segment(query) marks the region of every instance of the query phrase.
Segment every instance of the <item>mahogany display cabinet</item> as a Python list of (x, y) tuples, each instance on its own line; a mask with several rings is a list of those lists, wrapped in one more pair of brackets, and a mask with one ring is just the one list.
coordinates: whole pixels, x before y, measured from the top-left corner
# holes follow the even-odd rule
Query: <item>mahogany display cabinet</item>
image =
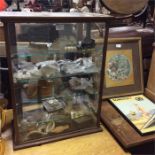
[[(102, 90), (104, 67), (104, 55), (106, 50), (108, 37), (108, 24), (113, 18), (112, 16), (108, 16), (92, 13), (71, 13), (61, 13), (39, 12), (35, 13), (21, 12), (1, 12), (0, 18), (4, 25), (5, 32), (6, 48), (8, 61), (11, 91), (11, 100), (14, 112), (13, 131), (14, 149), (18, 149), (38, 145), (49, 142), (85, 134), (101, 131), (100, 124), (100, 117), (102, 94)], [(105, 28), (105, 32), (101, 38), (103, 39), (103, 43), (97, 44), (95, 39), (91, 37), (92, 31), (97, 30), (98, 32), (98, 25), (99, 25), (103, 28)]]

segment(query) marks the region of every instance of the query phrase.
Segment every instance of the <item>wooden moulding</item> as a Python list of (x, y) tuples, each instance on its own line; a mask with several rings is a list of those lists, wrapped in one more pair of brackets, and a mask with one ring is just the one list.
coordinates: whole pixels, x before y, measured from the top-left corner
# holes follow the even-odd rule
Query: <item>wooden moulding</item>
[(150, 99), (155, 102), (155, 41), (153, 45), (154, 48), (152, 56), (151, 64), (149, 74), (147, 85), (146, 89), (145, 90), (145, 95)]
[(95, 13), (78, 13), (60, 12), (22, 12), (18, 11), (13, 13), (11, 12), (5, 12), (5, 11), (0, 13), (0, 18), (3, 23), (7, 22), (24, 23), (49, 23), (50, 20), (50, 22), (59, 23), (73, 23), (92, 22), (94, 19), (96, 23), (97, 22), (102, 22), (100, 21), (106, 22), (110, 22), (110, 21), (115, 19), (114, 17), (110, 15), (106, 15)]

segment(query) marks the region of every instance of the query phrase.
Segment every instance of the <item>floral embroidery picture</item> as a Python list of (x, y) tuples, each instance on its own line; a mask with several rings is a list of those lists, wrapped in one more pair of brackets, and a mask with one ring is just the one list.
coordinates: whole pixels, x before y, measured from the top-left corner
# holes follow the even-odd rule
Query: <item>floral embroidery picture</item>
[(114, 55), (116, 56), (112, 57), (108, 63), (107, 73), (110, 79), (115, 80), (117, 81), (126, 79), (129, 77), (130, 72), (130, 68), (131, 68), (128, 60), (126, 56), (122, 55)]
[(105, 77), (105, 84), (106, 88), (120, 86), (122, 86), (134, 84), (134, 77), (133, 68), (132, 53), (132, 49), (120, 50), (116, 49), (118, 50), (112, 50), (107, 52), (106, 64)]

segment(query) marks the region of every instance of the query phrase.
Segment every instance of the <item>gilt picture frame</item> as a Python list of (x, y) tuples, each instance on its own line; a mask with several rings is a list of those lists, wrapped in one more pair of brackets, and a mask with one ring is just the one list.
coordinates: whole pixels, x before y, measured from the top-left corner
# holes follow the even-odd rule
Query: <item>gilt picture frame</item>
[(105, 61), (105, 66), (103, 88), (103, 96), (102, 94), (103, 99), (108, 99), (108, 98), (124, 96), (128, 95), (139, 94), (144, 92), (143, 83), (142, 62), (141, 40), (141, 38), (137, 37), (136, 37), (134, 38), (113, 38), (109, 39)]

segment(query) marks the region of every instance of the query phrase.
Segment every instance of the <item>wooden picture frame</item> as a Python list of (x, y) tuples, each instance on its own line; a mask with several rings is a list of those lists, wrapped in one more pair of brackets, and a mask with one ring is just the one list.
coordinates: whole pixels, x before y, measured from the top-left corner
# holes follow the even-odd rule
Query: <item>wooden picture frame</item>
[(132, 126), (140, 133), (138, 134), (144, 135), (148, 134), (155, 133), (155, 104), (148, 98), (143, 95), (131, 95), (133, 96), (128, 96), (122, 97), (112, 98), (109, 100), (112, 105), (113, 106), (118, 110), (131, 125)]
[(153, 101), (155, 102), (155, 77), (154, 79), (155, 75), (155, 69), (154, 71), (155, 66), (154, 61), (155, 63), (155, 41), (153, 44), (153, 50), (151, 62), (149, 74), (147, 83), (147, 87), (145, 89), (145, 95)]
[(142, 63), (141, 38), (137, 37), (134, 38), (119, 38), (111, 39), (108, 41), (108, 45), (107, 50), (105, 61), (105, 70), (104, 75), (103, 94), (102, 98), (104, 99), (123, 96), (144, 93), (143, 82)]

